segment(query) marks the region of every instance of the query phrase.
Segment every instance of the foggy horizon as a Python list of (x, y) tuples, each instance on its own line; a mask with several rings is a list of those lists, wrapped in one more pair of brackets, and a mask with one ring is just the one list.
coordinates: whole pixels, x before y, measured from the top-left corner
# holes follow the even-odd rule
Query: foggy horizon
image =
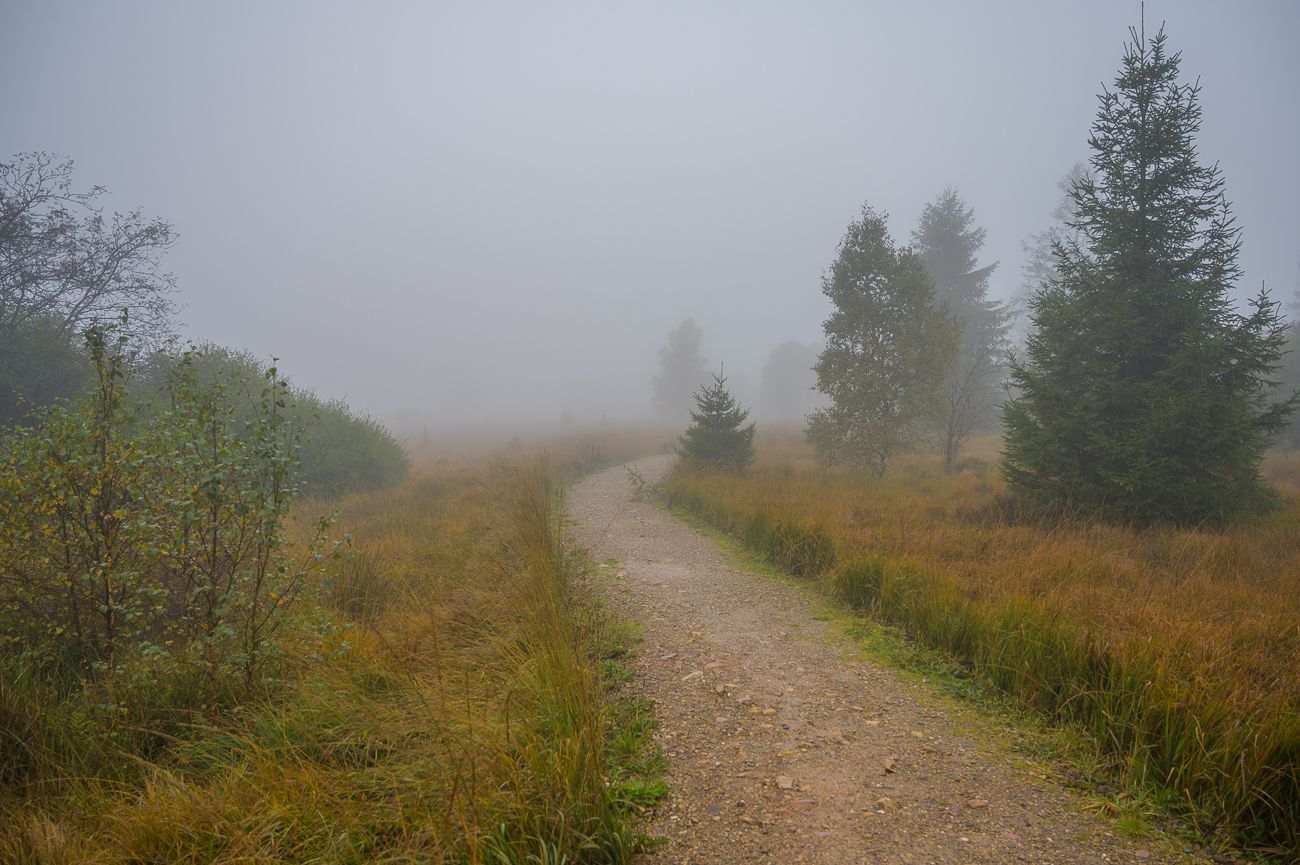
[[(981, 7), (936, 2), (904, 8), (830, 3), (794, 7), (672, 4), (639, 11), (584, 4), (393, 6), (381, 10), (233, 4), (201, 9), (163, 4), (9, 4), (0, 15), (0, 148), (6, 161), (19, 152), (46, 151), (75, 161), (74, 190), (106, 187), (106, 211), (136, 209), (174, 224), (180, 239), (163, 263), (177, 277), (182, 337), (276, 357), (294, 382), (391, 422), (416, 416), (432, 428), (521, 422), (626, 423), (650, 417), (650, 382), (670, 329), (693, 317), (711, 369), (724, 362), (735, 395), (753, 408), (768, 355), (787, 340), (817, 344), (829, 309), (820, 280), (863, 202), (888, 213), (893, 240), (905, 246), (923, 207), (949, 185), (958, 190), (988, 236), (978, 262), (997, 263), (989, 296), (1007, 298), (1021, 285), (1022, 241), (1048, 227), (1062, 174), (1091, 155), (1087, 143), (1102, 88), (1113, 85), (1140, 3), (1090, 3), (1087, 9), (1020, 2)], [(1284, 306), (1295, 296), (1300, 256), (1300, 112), (1298, 108), (1300, 7), (1280, 1), (1242, 4), (1147, 2), (1146, 33), (1164, 27), (1185, 82), (1200, 81), (1203, 119), (1197, 145), (1202, 164), (1219, 164), (1243, 239), (1237, 297), (1255, 296), (1263, 282)]]

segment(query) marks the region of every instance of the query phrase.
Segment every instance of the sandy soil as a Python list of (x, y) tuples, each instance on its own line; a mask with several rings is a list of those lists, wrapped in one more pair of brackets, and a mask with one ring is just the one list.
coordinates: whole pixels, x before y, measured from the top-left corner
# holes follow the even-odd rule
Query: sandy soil
[[(1210, 861), (1205, 853), (1125, 838), (1114, 823), (1087, 809), (1091, 801), (1060, 786), (1048, 768), (1006, 746), (1014, 739), (973, 708), (944, 697), (916, 677), (866, 660), (840, 627), (817, 616), (818, 601), (811, 592), (747, 570), (716, 544), (654, 505), (631, 502), (627, 469), (619, 466), (580, 482), (569, 494), (570, 538), (596, 562), (617, 561), (600, 583), (610, 606), (645, 629), (634, 686), (654, 701), (659, 724), (656, 735), (670, 761), (670, 795), (649, 821), (648, 832), (667, 841), (642, 860), (649, 865), (750, 862), (876, 863), (991, 862), (1093, 863)], [(656, 457), (633, 464), (648, 479), (667, 469), (668, 457)]]

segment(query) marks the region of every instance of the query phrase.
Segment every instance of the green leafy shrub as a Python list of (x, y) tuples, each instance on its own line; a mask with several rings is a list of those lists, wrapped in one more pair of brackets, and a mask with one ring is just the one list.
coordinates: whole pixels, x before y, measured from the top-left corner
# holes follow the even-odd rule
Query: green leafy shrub
[(107, 704), (124, 709), (133, 691), (145, 686), (187, 690), (214, 712), (222, 695), (241, 692), (246, 697), (277, 687), (290, 640), (290, 609), (321, 599), (331, 553), (326, 536), (330, 520), (320, 521), (317, 536), (294, 561), (281, 523), (297, 490), (295, 476), (303, 429), (287, 411), (286, 384), (272, 367), (258, 384), (239, 379), (202, 383), (189, 355), (182, 355), (169, 372), (160, 397), (129, 393), (122, 341), (110, 347), (111, 327), (86, 332), (94, 382), (79, 399), (46, 409), (35, 426), (13, 430), (0, 446), (0, 631), (10, 656), (55, 673), (58, 679), (104, 689)]
[[(303, 493), (316, 497), (332, 497), (351, 492), (393, 489), (407, 478), (410, 464), (406, 449), (378, 419), (355, 411), (342, 399), (323, 399), (310, 388), (298, 388), (286, 380), (284, 397), (286, 411), (300, 419), (303, 434), (297, 465)], [(204, 342), (187, 355), (188, 363), (195, 369), (199, 382), (214, 383), (236, 378), (253, 379), (266, 377), (268, 367), (252, 354)], [(163, 356), (152, 371), (153, 388), (164, 388), (169, 368), (174, 360)]]
[(309, 420), (300, 460), (304, 491), (310, 495), (330, 497), (353, 491), (392, 489), (401, 484), (408, 477), (410, 461), (405, 449), (380, 421), (371, 416), (355, 413), (343, 399), (321, 400), (312, 390), (293, 392), (293, 401), (298, 411)]

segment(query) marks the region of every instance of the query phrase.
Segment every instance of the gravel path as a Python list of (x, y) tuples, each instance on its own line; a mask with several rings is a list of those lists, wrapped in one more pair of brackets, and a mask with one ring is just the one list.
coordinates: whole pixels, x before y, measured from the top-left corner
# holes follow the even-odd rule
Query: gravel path
[[(649, 821), (648, 832), (667, 841), (641, 860), (650, 865), (752, 862), (992, 862), (1095, 863), (1207, 861), (1163, 844), (1147, 846), (1124, 838), (1113, 823), (1083, 810), (1087, 802), (1050, 780), (1051, 770), (1007, 749), (1004, 734), (983, 728), (977, 711), (944, 698), (910, 676), (865, 660), (840, 627), (815, 618), (818, 602), (810, 592), (749, 571), (713, 542), (651, 504), (631, 502), (627, 469), (621, 466), (583, 480), (569, 494), (572, 540), (598, 562), (617, 560), (602, 583), (607, 601), (620, 615), (641, 623), (646, 641), (638, 655), (636, 687), (656, 704), (657, 740), (668, 756), (670, 795)], [(665, 471), (669, 457), (656, 457), (633, 464), (648, 480)]]

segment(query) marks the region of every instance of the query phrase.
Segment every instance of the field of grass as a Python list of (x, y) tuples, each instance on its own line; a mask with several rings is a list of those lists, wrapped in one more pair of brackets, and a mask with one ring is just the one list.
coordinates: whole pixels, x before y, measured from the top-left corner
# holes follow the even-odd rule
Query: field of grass
[(760, 431), (758, 464), (746, 478), (675, 471), (666, 488), (668, 502), (726, 532), (795, 574), (822, 580), (849, 603), (950, 653), (1009, 693), (1052, 718), (1081, 726), (1126, 782), (1141, 786), (1187, 814), (1203, 831), (1229, 833), (1245, 844), (1295, 849), (1300, 840), (1300, 457), (1271, 457), (1265, 471), (1287, 505), (1264, 521), (1227, 530), (1137, 529), (1020, 514), (1006, 499), (996, 468), (996, 440), (977, 442), (955, 472), (945, 472), (937, 460), (917, 458), (895, 465), (881, 481), (816, 467), (809, 450), (789, 431)]
[(301, 533), (312, 532), (314, 514), (339, 509), (356, 551), (332, 587), (329, 607), (315, 613), (344, 626), (325, 644), (303, 645), (295, 679), (272, 699), (240, 705), (217, 716), (172, 710), (166, 693), (134, 690), (153, 715), (132, 710), (130, 723), (106, 721), (95, 705), (96, 689), (41, 679), (12, 657), (0, 677), (0, 734), (5, 752), (0, 802), (0, 862), (502, 862), (624, 862), (642, 841), (636, 827), (638, 809), (662, 794), (660, 758), (648, 746), (649, 715), (643, 707), (618, 693), (621, 659), (632, 636), (604, 618), (581, 589), (584, 563), (566, 555), (560, 534), (561, 477), (593, 468), (646, 445), (611, 434), (600, 440), (578, 437), (557, 444), (553, 457), (446, 449), (427, 442), (409, 481), (397, 489), (294, 504)]

